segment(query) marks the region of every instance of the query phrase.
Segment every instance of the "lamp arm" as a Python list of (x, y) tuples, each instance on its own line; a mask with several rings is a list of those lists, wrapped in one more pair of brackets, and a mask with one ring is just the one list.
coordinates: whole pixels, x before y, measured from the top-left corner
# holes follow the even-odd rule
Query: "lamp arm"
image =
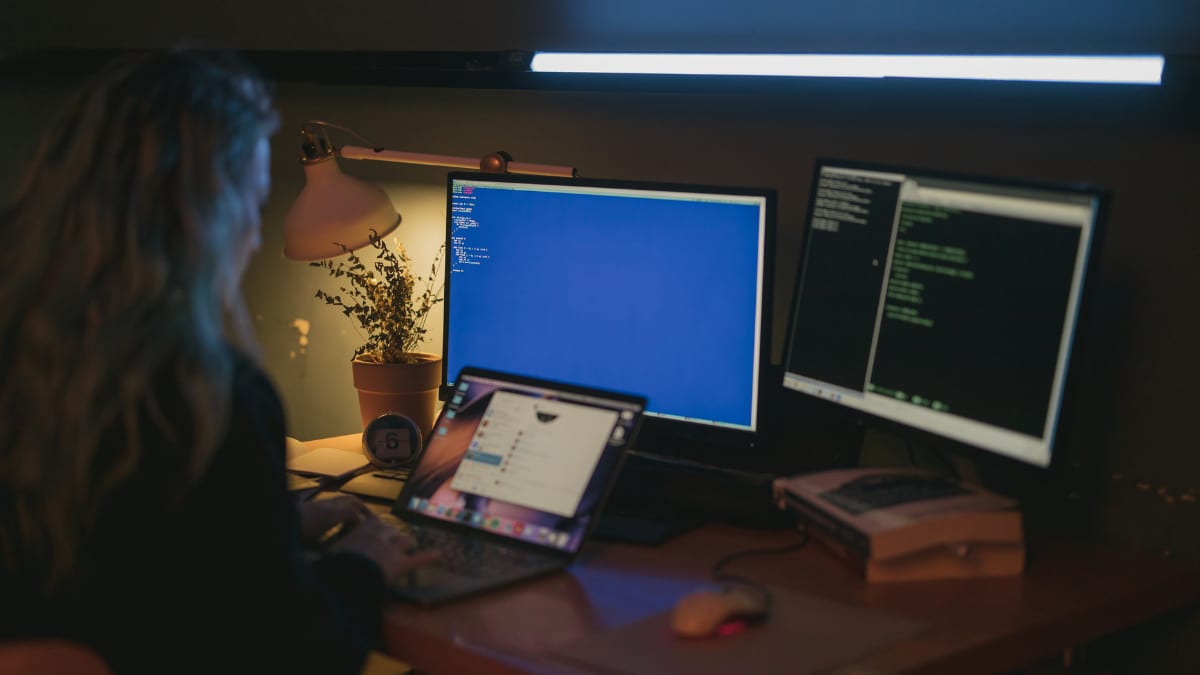
[(577, 170), (573, 167), (541, 164), (511, 161), (507, 161), (506, 165), (508, 173), (573, 178), (577, 177)]
[(346, 145), (337, 149), (337, 154), (345, 159), (368, 160), (431, 166), (438, 166), (483, 171), (493, 173), (508, 173), (568, 177), (576, 177), (576, 170), (572, 167), (520, 162), (513, 161), (505, 152), (490, 153), (478, 159), (465, 157), (379, 149), (358, 146)]
[(466, 169), (480, 169), (480, 160), (476, 158), (461, 157), (446, 155), (430, 154), (391, 150), (375, 149), (361, 146), (345, 145), (337, 149), (337, 154), (343, 158), (357, 160), (370, 160), (419, 165), (448, 167)]

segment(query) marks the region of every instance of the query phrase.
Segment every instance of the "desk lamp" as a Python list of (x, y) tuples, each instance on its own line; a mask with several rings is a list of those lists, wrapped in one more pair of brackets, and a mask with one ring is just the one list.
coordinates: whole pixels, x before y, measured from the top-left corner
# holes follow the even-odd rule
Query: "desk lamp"
[(284, 222), (285, 256), (293, 260), (312, 261), (332, 258), (346, 253), (344, 248), (354, 250), (367, 245), (372, 231), (383, 237), (398, 226), (400, 218), (387, 194), (377, 185), (342, 174), (335, 157), (476, 170), (489, 173), (506, 173), (574, 177), (577, 173), (572, 167), (515, 162), (506, 152), (498, 151), (475, 158), (387, 150), (377, 146), (368, 147), (347, 145), (336, 149), (330, 141), (326, 129), (336, 129), (350, 134), (368, 143), (367, 139), (347, 128), (319, 120), (309, 120), (302, 125), (301, 161), (306, 174), (306, 184), (286, 215)]

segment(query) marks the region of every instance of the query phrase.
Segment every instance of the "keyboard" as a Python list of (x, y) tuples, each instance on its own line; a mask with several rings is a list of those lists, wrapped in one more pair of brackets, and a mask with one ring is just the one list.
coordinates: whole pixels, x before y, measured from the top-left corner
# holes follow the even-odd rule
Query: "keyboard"
[(969, 494), (968, 490), (955, 481), (945, 477), (907, 474), (882, 474), (858, 478), (819, 496), (851, 513), (856, 514), (909, 502), (945, 498)]
[(383, 519), (413, 537), (418, 544), (414, 552), (437, 550), (440, 555), (437, 565), (462, 575), (480, 578), (506, 576), (515, 570), (522, 569), (545, 561), (548, 557), (477, 538), (446, 530), (407, 523), (390, 513), (380, 515)]

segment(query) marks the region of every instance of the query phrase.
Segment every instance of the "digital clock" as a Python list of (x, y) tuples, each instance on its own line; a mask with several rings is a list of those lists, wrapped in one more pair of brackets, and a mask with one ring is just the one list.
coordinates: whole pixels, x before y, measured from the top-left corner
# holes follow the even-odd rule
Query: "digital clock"
[(415, 464), (422, 448), (422, 440), (419, 426), (410, 418), (399, 413), (387, 412), (377, 417), (368, 424), (363, 433), (362, 440), (363, 452), (373, 466), (384, 469), (392, 469), (409, 468)]

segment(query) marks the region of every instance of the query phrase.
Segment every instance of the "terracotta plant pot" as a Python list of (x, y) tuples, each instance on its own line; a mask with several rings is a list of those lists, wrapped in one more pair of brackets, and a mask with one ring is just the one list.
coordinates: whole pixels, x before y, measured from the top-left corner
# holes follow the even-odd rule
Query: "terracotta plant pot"
[(419, 362), (410, 364), (374, 363), (357, 359), (352, 360), (352, 370), (354, 386), (358, 391), (361, 417), (364, 429), (369, 422), (385, 412), (396, 412), (407, 416), (414, 420), (421, 429), (422, 439), (427, 439), (432, 430), (435, 419), (442, 369), (441, 356), (429, 353), (414, 353)]

